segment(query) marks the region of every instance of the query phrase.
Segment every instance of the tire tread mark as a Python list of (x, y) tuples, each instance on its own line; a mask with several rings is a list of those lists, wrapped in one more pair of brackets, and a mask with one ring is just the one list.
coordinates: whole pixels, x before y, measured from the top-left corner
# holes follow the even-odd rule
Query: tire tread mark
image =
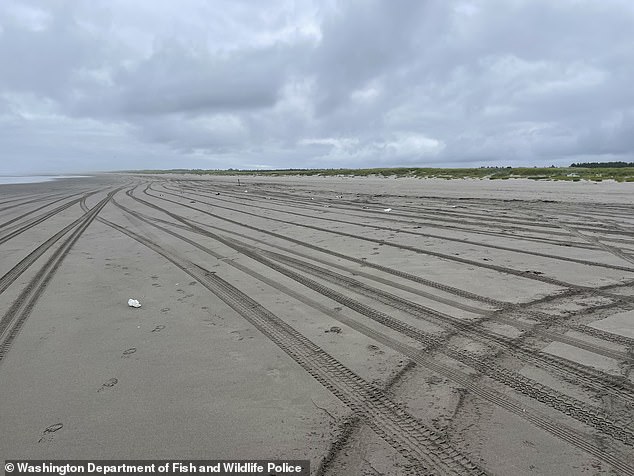
[[(596, 291), (596, 289), (589, 286), (579, 285), (566, 282), (546, 276), (493, 264), (484, 263), (465, 258), (434, 251), (426, 250), (412, 246), (399, 244), (384, 240), (361, 236), (341, 231), (319, 227), (314, 225), (302, 224), (291, 221), (268, 217), (267, 219), (273, 221), (299, 227), (306, 228), (337, 235), (388, 246), (434, 257), (491, 270), (506, 274), (537, 281), (561, 287)], [(261, 215), (228, 207), (213, 205), (217, 208), (225, 209), (262, 219)], [(621, 299), (634, 301), (634, 296), (619, 296)], [(144, 192), (147, 194), (148, 189), (155, 191), (150, 185)], [(201, 212), (205, 211), (192, 207), (188, 207)], [(169, 192), (164, 193), (177, 196), (179, 195)], [(157, 197), (153, 197), (165, 200), (165, 197)], [(185, 204), (174, 202), (182, 206)], [(605, 293), (611, 296), (613, 294)]]
[[(468, 325), (458, 319), (453, 318), (449, 321), (444, 320), (442, 315), (419, 310), (419, 318), (436, 318), (438, 323), (456, 327), (463, 332), (467, 332), (474, 338), (478, 340), (492, 341), (506, 349), (510, 354), (536, 366), (554, 371), (567, 377), (571, 375), (577, 379), (583, 380), (585, 384), (602, 392), (606, 391), (617, 397), (634, 402), (634, 395), (626, 390), (629, 385), (625, 379), (609, 375), (570, 360), (535, 350), (511, 339), (488, 332), (483, 329)], [(150, 207), (158, 210), (191, 227), (191, 223), (179, 216), (152, 203), (137, 197), (128, 191), (128, 196)], [(284, 236), (219, 216), (167, 199), (162, 199), (171, 202), (225, 220), (250, 229), (254, 229), (275, 236), (283, 237)], [(352, 260), (363, 261), (290, 238), (288, 240), (307, 247), (322, 250), (326, 253)], [(411, 277), (414, 282), (424, 281), (434, 285), (438, 284), (427, 280), (379, 265), (375, 265), (375, 268), (388, 270), (391, 274)], [(500, 307), (509, 304), (499, 302)], [(459, 295), (462, 294), (461, 290), (457, 290)], [(199, 228), (203, 233), (207, 232)], [(440, 285), (443, 289), (446, 285)]]
[[(31, 228), (43, 222), (57, 214), (65, 210), (78, 203), (82, 200), (82, 199), (99, 192), (94, 191), (87, 194), (82, 198), (78, 198), (60, 206), (35, 218), (31, 221), (21, 226), (15, 230), (0, 238), (0, 245), (19, 235)], [(50, 204), (45, 205), (50, 207)]]
[[(634, 272), (634, 268), (630, 267), (592, 261), (556, 255), (534, 251), (487, 243), (481, 243), (465, 239), (454, 237), (438, 235), (430, 233), (416, 232), (410, 230), (400, 229), (365, 223), (352, 223), (348, 221), (288, 211), (278, 210), (274, 210), (282, 213), (337, 223), (351, 224), (364, 227), (425, 237), (461, 243), (488, 248), (541, 257), (580, 264), (588, 266), (594, 266), (630, 272)], [(382, 217), (383, 221), (394, 221), (405, 224), (414, 225), (419, 224), (414, 222), (398, 220)], [(207, 195), (202, 195), (215, 200), (237, 204), (235, 202), (211, 197)], [(357, 216), (357, 215), (342, 213), (343, 215), (352, 216)], [(254, 206), (257, 208), (267, 209), (262, 206)], [(555, 224), (550, 226), (556, 228)]]
[[(350, 238), (393, 247), (450, 261), (454, 261), (459, 263), (491, 270), (506, 274), (567, 288), (594, 289), (588, 286), (577, 285), (546, 276), (523, 271), (498, 265), (485, 263), (469, 259), (407, 245), (398, 244), (385, 240), (361, 236), (346, 232), (307, 224), (302, 224), (282, 219), (267, 217), (270, 220), (290, 225), (338, 235)], [(217, 208), (225, 209), (251, 216), (262, 218), (258, 214), (241, 210), (235, 208), (213, 205)], [(164, 192), (173, 195), (177, 195), (170, 192)]]
[(371, 385), (348, 369), (318, 346), (245, 294), (216, 275), (193, 263), (179, 259), (156, 244), (134, 232), (104, 219), (99, 220), (129, 236), (158, 253), (198, 281), (257, 328), (318, 381), (327, 388), (364, 420), (366, 424), (400, 453), (421, 469), (430, 469), (446, 474), (485, 474), (482, 470), (450, 446), (444, 437), (427, 427), (421, 422), (407, 413), (392, 401), (379, 389)]
[[(551, 433), (569, 443), (605, 461), (626, 474), (634, 474), (634, 470), (624, 461), (615, 456), (619, 452), (611, 451), (606, 452), (580, 433), (559, 424), (552, 423), (548, 418), (536, 411), (526, 409), (519, 403), (496, 391), (475, 383), (473, 377), (433, 360), (423, 352), (401, 343), (370, 329), (366, 328), (368, 335), (404, 354), (416, 362), (459, 383), (479, 396), (509, 411), (530, 421), (537, 426)], [(243, 295), (236, 301), (238, 305), (246, 303), (248, 309), (262, 308), (259, 304), (239, 292)], [(195, 268), (203, 269), (191, 262), (186, 265), (176, 265), (200, 281), (200, 278), (190, 271)], [(168, 259), (172, 261), (168, 254), (160, 249), (158, 245), (148, 242), (147, 246), (151, 247)], [(220, 279), (216, 275), (205, 270), (207, 278)], [(133, 236), (129, 230), (121, 229), (120, 231)], [(140, 240), (147, 241), (139, 235), (133, 234)], [(221, 297), (228, 304), (237, 310), (232, 304)], [(282, 321), (281, 326), (291, 327)], [(356, 323), (356, 327), (365, 327)], [(225, 286), (232, 286), (227, 283), (223, 282)], [(320, 354), (324, 351), (313, 351)], [(300, 333), (301, 339), (306, 339)], [(620, 433), (614, 433), (624, 438)]]
[(561, 224), (560, 226), (571, 234), (587, 241), (595, 244), (601, 248), (614, 255), (622, 259), (631, 263), (634, 263), (634, 256), (626, 253), (615, 247), (607, 245), (595, 237), (589, 236), (578, 231), (577, 229), (570, 226)]
[[(433, 281), (414, 275), (387, 267), (349, 256), (283, 235), (238, 221), (227, 218), (184, 204), (162, 197), (158, 197), (148, 194), (148, 196), (159, 199), (182, 206), (221, 220), (255, 231), (259, 232), (312, 249), (365, 266), (371, 267), (378, 270), (430, 287), (434, 288), (469, 299), (489, 304), (498, 307), (503, 307), (509, 303), (501, 301), (472, 293), (471, 292)], [(130, 194), (132, 198), (158, 210), (165, 212), (165, 209), (153, 203)], [(176, 218), (178, 215), (167, 213)]]
[[(324, 260), (318, 257), (305, 254), (295, 249), (285, 247), (231, 230), (189, 219), (190, 223), (202, 226), (227, 234), (235, 236), (280, 250), (285, 253), (293, 254), (302, 258), (314, 261), (330, 267), (336, 268), (356, 276), (361, 276), (373, 281), (395, 288), (469, 312), (482, 315), (512, 311), (517, 311), (541, 322), (546, 323), (552, 320), (552, 316), (536, 311), (527, 308), (539, 303), (579, 294), (584, 290), (570, 290), (525, 303), (514, 304), (506, 303), (502, 309), (495, 311), (471, 306), (457, 301), (432, 294), (420, 289), (401, 284), (397, 282), (357, 270), (352, 270), (338, 263)], [(600, 339), (629, 347), (634, 347), (634, 339), (584, 325), (566, 324), (566, 328)], [(144, 217), (152, 222), (157, 222), (184, 229), (191, 230), (190, 226), (175, 223), (137, 213), (137, 215)], [(611, 303), (610, 307), (617, 305), (619, 303)]]
[[(625, 425), (610, 420), (609, 416), (600, 409), (571, 397), (512, 371), (501, 367), (493, 362), (447, 344), (446, 336), (438, 337), (420, 330), (388, 315), (376, 310), (288, 269), (275, 264), (257, 252), (235, 244), (234, 249), (262, 263), (313, 290), (379, 323), (413, 339), (425, 345), (428, 352), (434, 349), (504, 384), (581, 422), (589, 425), (629, 445), (634, 447), (634, 433)], [(310, 269), (299, 263), (298, 269), (304, 271)], [(284, 256), (276, 255), (278, 261), (283, 261)]]
[(35, 305), (71, 248), (107, 203), (117, 190), (111, 192), (90, 211), (84, 216), (82, 221), (66, 240), (60, 245), (22, 291), (18, 297), (0, 320), (0, 362), (4, 359), (12, 344)]
[[(545, 357), (547, 362), (552, 362), (553, 356), (540, 351), (536, 351), (525, 345), (512, 339), (484, 330), (480, 325), (483, 319), (467, 322), (444, 313), (410, 301), (376, 288), (368, 286), (360, 282), (314, 265), (275, 253), (263, 252), (300, 270), (317, 273), (323, 278), (377, 300), (392, 307), (403, 311), (415, 317), (425, 319), (431, 318), (433, 322), (443, 326), (450, 326), (480, 340), (487, 339), (501, 345), (508, 350), (521, 352), (525, 358), (530, 352), (535, 356), (529, 360), (534, 364), (536, 359), (540, 360)], [(598, 380), (602, 390), (606, 390), (604, 385), (619, 389), (618, 395), (634, 402), (634, 385), (623, 377), (616, 377), (577, 363), (571, 366), (572, 361), (562, 358), (556, 358), (563, 367), (574, 369), (576, 375), (579, 368), (586, 368), (587, 377)]]
[(66, 199), (70, 199), (73, 195), (74, 196), (78, 194), (72, 194), (72, 195), (61, 197), (25, 213), (0, 224), (0, 229), (5, 228), (16, 222), (21, 220), (26, 217), (41, 210)]

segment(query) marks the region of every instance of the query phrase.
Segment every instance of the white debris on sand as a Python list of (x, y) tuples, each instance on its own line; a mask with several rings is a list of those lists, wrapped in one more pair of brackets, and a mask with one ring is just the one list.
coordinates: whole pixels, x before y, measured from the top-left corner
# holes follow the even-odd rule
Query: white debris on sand
[(128, 302), (128, 306), (131, 307), (137, 308), (141, 307), (141, 305), (139, 301), (135, 299), (129, 299)]
[(388, 208), (384, 209), (384, 212), (391, 212), (392, 210), (391, 208)]

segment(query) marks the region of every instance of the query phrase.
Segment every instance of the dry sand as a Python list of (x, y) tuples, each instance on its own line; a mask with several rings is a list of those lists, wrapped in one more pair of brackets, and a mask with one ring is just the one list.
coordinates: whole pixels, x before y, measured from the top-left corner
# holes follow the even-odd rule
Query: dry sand
[[(630, 374), (634, 336), (634, 187), (630, 184), (368, 178), (334, 177), (239, 177), (159, 176), (111, 175), (0, 187), (0, 457), (41, 459), (266, 458), (310, 459), (314, 475), (365, 474), (634, 474), (634, 382)], [(127, 307), (129, 297), (141, 301), (141, 309)]]

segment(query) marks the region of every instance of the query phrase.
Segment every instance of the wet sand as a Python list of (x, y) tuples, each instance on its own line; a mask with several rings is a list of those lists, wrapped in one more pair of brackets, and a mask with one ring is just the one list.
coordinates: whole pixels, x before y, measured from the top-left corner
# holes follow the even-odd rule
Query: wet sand
[[(0, 456), (7, 458), (55, 459), (264, 458), (311, 459), (312, 474), (532, 474), (634, 474), (633, 380), (630, 374), (634, 341), (634, 192), (633, 184), (369, 178), (339, 177), (238, 177), (215, 177), (112, 174), (44, 183), (0, 186)], [(128, 298), (139, 299), (142, 308), (128, 307)]]

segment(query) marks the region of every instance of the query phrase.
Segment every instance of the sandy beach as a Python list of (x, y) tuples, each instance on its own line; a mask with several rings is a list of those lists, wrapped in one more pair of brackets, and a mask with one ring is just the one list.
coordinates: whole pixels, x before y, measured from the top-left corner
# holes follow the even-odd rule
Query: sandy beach
[[(627, 183), (443, 180), (342, 177), (286, 177), (105, 174), (43, 183), (0, 185), (0, 455), (6, 459), (252, 459), (265, 458), (310, 459), (312, 475), (512, 474), (517, 475), (588, 474), (634, 474), (634, 380), (630, 372), (634, 356), (634, 185)], [(140, 309), (127, 306), (130, 298), (140, 301)]]

